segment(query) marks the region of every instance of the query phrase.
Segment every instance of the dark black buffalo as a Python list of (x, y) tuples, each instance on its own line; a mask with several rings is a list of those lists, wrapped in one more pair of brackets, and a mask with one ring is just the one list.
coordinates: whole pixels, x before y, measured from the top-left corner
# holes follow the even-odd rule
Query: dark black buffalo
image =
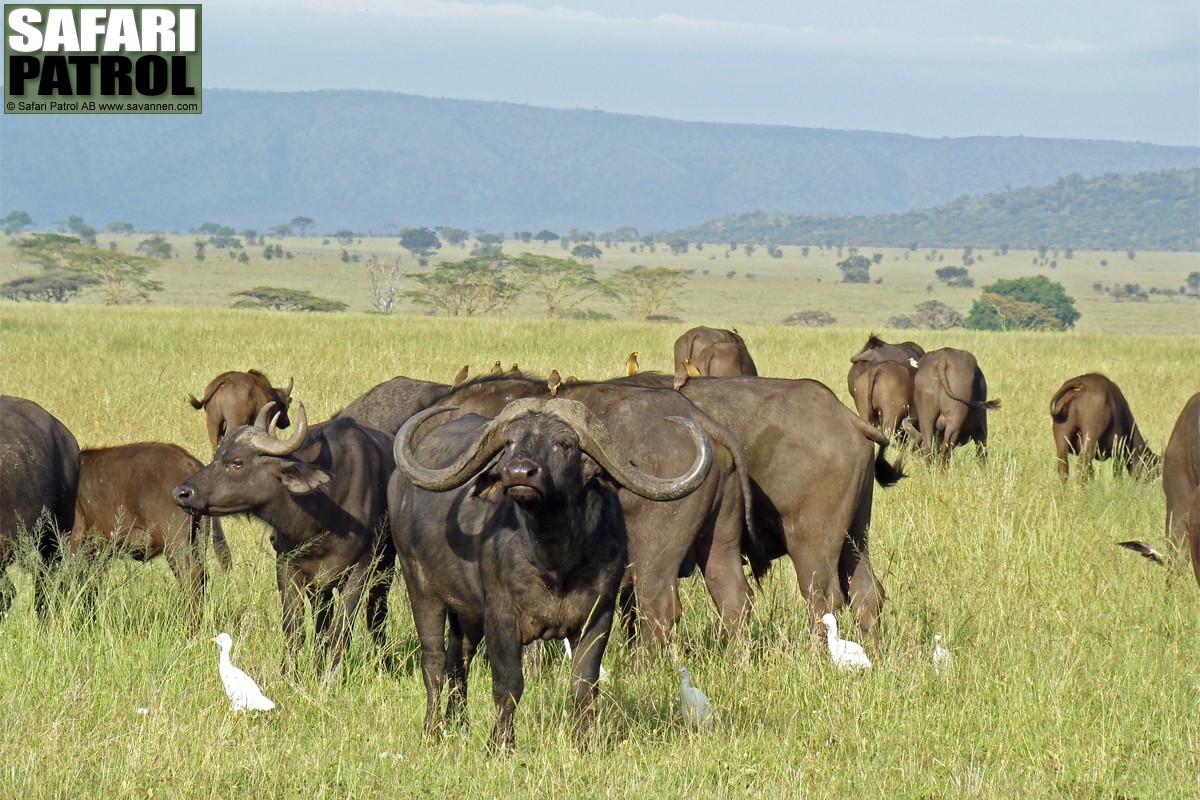
[(302, 644), (305, 607), (311, 601), (316, 613), (316, 629), (320, 654), (328, 660), (328, 677), (335, 676), (348, 643), (357, 604), (366, 592), (368, 624), (379, 645), (383, 647), (388, 583), (377, 578), (378, 571), (391, 568), (394, 556), (386, 518), (386, 484), (394, 467), (391, 435), (349, 419), (337, 419), (309, 428), (302, 403), (292, 436), (284, 441), (274, 437), (275, 425), (267, 426), (268, 405), (261, 411), (254, 425), (236, 428), (221, 443), (212, 462), (172, 491), (177, 503), (192, 513), (216, 516), (249, 512), (272, 527), (271, 540), (277, 555), (277, 578), (283, 606), (283, 627), (286, 643), (286, 668), (290, 669)]
[(1166, 535), (1170, 543), (1177, 549), (1188, 546), (1196, 578), (1200, 584), (1200, 393), (1196, 393), (1187, 401), (1178, 418), (1163, 455), (1163, 488), (1166, 500)]
[[(60, 560), (59, 536), (69, 533), (74, 521), (79, 468), (79, 448), (76, 439), (63, 423), (32, 401), (14, 396), (0, 396), (0, 618), (11, 605), (15, 590), (6, 573), (7, 567), (16, 559), (22, 534), (30, 536), (43, 567), (52, 567)], [(34, 571), (35, 607), (39, 615), (45, 616), (47, 607), (44, 584), (39, 568)]]
[(335, 418), (348, 417), (367, 425), (390, 433), (394, 435), (405, 421), (419, 411), (432, 407), (452, 390), (451, 385), (397, 376), (377, 385), (353, 401), (338, 413)]
[[(739, 369), (738, 374), (757, 375), (756, 367), (740, 334), (733, 330), (698, 326), (687, 331), (678, 338), (674, 345), (674, 365), (675, 373), (674, 388), (681, 388), (690, 377), (688, 366), (693, 368), (697, 376), (707, 376), (714, 373), (705, 372), (700, 366), (703, 361), (708, 369), (717, 368), (722, 375), (732, 374), (727, 370)], [(713, 344), (732, 344), (733, 348), (719, 348), (705, 356), (705, 351)]]
[(967, 351), (950, 348), (943, 348), (926, 354), (920, 358), (914, 381), (914, 407), (918, 431), (909, 431), (920, 443), (922, 450), (929, 456), (936, 455), (941, 466), (947, 465), (953, 448), (974, 440), (980, 459), (985, 461), (988, 434), (987, 411), (1000, 409), (1000, 400), (988, 400), (986, 380), (973, 354)]
[(466, 710), (468, 669), (481, 639), (487, 638), (497, 716), (491, 736), (492, 747), (511, 748), (514, 744), (513, 714), (523, 692), (522, 647), (536, 640), (567, 638), (573, 646), (572, 688), (581, 740), (591, 723), (601, 661), (611, 626), (616, 596), (625, 567), (625, 533), (616, 485), (656, 501), (675, 500), (700, 486), (712, 461), (711, 445), (696, 424), (682, 418), (698, 452), (690, 469), (678, 479), (659, 479), (631, 465), (627, 455), (612, 442), (604, 425), (582, 404), (564, 399), (525, 399), (510, 404), (493, 421), (472, 414), (430, 430), (414, 449), (413, 436), (427, 418), (450, 409), (436, 408), (419, 413), (402, 427), (394, 445), (397, 469), (389, 488), (389, 514), (421, 644), (423, 674), (427, 692), (425, 730), (431, 734), (441, 722), (441, 690), (449, 672), (450, 692), (446, 721), (462, 721)]
[(1067, 380), (1052, 396), (1050, 406), (1056, 449), (1058, 474), (1065, 480), (1069, 474), (1068, 453), (1078, 453), (1080, 471), (1085, 481), (1091, 474), (1093, 458), (1101, 461), (1112, 457), (1132, 474), (1144, 475), (1156, 468), (1158, 459), (1148, 448), (1124, 396), (1117, 384), (1102, 374), (1090, 373)]
[(201, 400), (189, 394), (189, 401), (194, 409), (205, 409), (207, 430), (214, 452), (223, 437), (237, 427), (250, 424), (264, 405), (274, 403), (279, 417), (278, 426), (285, 429), (290, 423), (287, 412), (290, 402), (294, 382), (290, 380), (287, 389), (274, 388), (265, 374), (257, 370), (252, 369), (247, 372), (232, 371), (221, 373), (208, 384)]
[[(714, 446), (714, 465), (698, 490), (669, 503), (652, 502), (624, 488), (619, 493), (628, 532), (629, 582), (635, 592), (642, 639), (651, 650), (661, 644), (683, 613), (678, 594), (678, 578), (694, 562), (699, 567), (728, 637), (738, 637), (751, 607), (751, 589), (744, 570), (744, 554), (756, 576), (768, 567), (753, 529), (749, 478), (740, 444), (735, 436), (677, 392), (643, 385), (654, 377), (643, 374), (610, 382), (579, 382), (560, 385), (556, 396), (580, 401), (602, 420), (622, 453), (643, 470), (657, 474), (681, 474), (691, 462), (694, 449), (689, 436), (676, 426), (661, 425), (664, 415), (690, 419), (707, 432)], [(532, 377), (486, 376), (464, 385), (440, 401), (464, 412), (492, 418), (514, 399), (550, 397), (546, 381)], [(664, 376), (657, 376), (660, 386), (668, 385)]]
[(143, 442), (113, 447), (86, 449), (81, 452), (76, 514), (70, 541), (70, 552), (94, 553), (109, 548), (128, 554), (138, 560), (148, 560), (164, 554), (171, 569), (190, 600), (193, 623), (198, 622), (206, 578), (204, 552), (210, 529), (214, 550), (222, 567), (228, 569), (231, 557), (221, 526), (217, 520), (187, 513), (174, 502), (171, 490), (204, 467), (200, 461), (178, 445), (156, 442)]

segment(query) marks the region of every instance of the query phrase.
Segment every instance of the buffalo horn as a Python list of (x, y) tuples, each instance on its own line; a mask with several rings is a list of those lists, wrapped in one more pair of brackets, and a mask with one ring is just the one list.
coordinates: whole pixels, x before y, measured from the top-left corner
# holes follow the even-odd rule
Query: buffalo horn
[(504, 446), (499, 432), (511, 417), (507, 412), (518, 403), (527, 405), (527, 401), (518, 401), (507, 406), (501, 414), (491, 421), (476, 441), (450, 465), (439, 469), (425, 467), (417, 462), (411, 439), (425, 421), (437, 415), (456, 410), (456, 407), (442, 406), (430, 408), (420, 412), (407, 420), (396, 434), (394, 445), (394, 454), (397, 470), (417, 487), (429, 491), (447, 491), (462, 485), (484, 466)]
[(711, 441), (702, 429), (692, 421), (683, 417), (671, 416), (666, 418), (687, 428), (697, 450), (697, 456), (691, 468), (681, 476), (671, 479), (656, 477), (634, 466), (622, 455), (603, 423), (583, 404), (576, 401), (555, 398), (546, 401), (543, 407), (544, 413), (554, 413), (568, 423), (576, 432), (580, 439), (581, 448), (595, 459), (618, 484), (643, 497), (660, 502), (678, 499), (694, 491), (707, 477), (713, 458)]
[(247, 439), (247, 444), (264, 455), (285, 456), (296, 452), (305, 442), (307, 431), (307, 416), (303, 403), (299, 403), (293, 433), (288, 439), (281, 440), (275, 437), (276, 425), (280, 412), (276, 412), (271, 418), (268, 429), (267, 418), (274, 403), (270, 402), (264, 405), (257, 416), (255, 423), (250, 429)]

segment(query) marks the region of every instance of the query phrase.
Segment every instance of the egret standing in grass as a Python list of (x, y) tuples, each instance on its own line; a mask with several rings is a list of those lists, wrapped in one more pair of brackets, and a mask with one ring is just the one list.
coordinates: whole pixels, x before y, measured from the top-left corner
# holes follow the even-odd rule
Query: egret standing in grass
[(932, 658), (935, 672), (940, 675), (945, 671), (949, 671), (953, 666), (953, 654), (941, 644), (942, 637), (940, 633), (935, 635), (934, 640), (934, 648)]
[(691, 685), (689, 671), (684, 667), (680, 666), (677, 670), (681, 684), (681, 714), (685, 722), (692, 727), (711, 726), (711, 712), (708, 698), (700, 688)]
[(264, 695), (254, 680), (246, 673), (233, 665), (229, 655), (232, 644), (231, 636), (223, 631), (213, 639), (220, 649), (219, 662), (219, 672), (231, 704), (231, 710), (237, 712), (246, 710), (257, 711), (269, 711), (275, 708), (275, 703)]
[(831, 659), (835, 666), (841, 670), (846, 671), (869, 670), (872, 665), (864, 649), (858, 644), (852, 641), (839, 638), (836, 618), (830, 613), (825, 613), (821, 620), (827, 630), (827, 641)]

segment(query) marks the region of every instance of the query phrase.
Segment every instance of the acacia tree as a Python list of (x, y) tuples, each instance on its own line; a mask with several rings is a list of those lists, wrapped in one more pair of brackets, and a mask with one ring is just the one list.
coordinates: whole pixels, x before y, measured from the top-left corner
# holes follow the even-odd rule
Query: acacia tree
[(348, 306), (344, 302), (321, 297), (304, 290), (298, 290), (279, 287), (258, 286), (251, 289), (235, 293), (231, 296), (244, 298), (233, 303), (233, 308), (261, 308), (287, 311), (332, 312), (345, 311)]
[(522, 288), (541, 298), (545, 306), (547, 318), (567, 316), (584, 301), (598, 294), (606, 292), (606, 287), (596, 277), (594, 269), (589, 265), (548, 256), (523, 253), (511, 262)]
[(128, 254), (118, 251), (86, 246), (70, 252), (68, 257), (72, 265), (84, 274), (95, 278), (104, 296), (105, 303), (111, 305), (121, 305), (142, 302), (149, 302), (151, 293), (163, 291), (162, 283), (148, 278), (150, 271), (161, 264), (158, 260), (151, 257)]
[(308, 229), (314, 225), (314, 221), (311, 217), (303, 216), (294, 216), (290, 222), (290, 225), (297, 230), (301, 236), (306, 235)]
[(519, 285), (506, 274), (507, 261), (503, 256), (485, 255), (454, 262), (443, 262), (423, 273), (414, 273), (409, 276), (420, 285), (419, 289), (405, 291), (403, 295), (417, 305), (427, 307), (432, 314), (455, 316), (500, 313), (508, 308), (520, 293)]
[(441, 245), (436, 233), (428, 228), (422, 227), (420, 228), (403, 228), (400, 232), (400, 245), (419, 259), (427, 259), (431, 254), (439, 249)]
[(1014, 279), (1002, 279), (983, 288), (983, 293), (975, 302), (965, 320), (965, 328), (978, 330), (1046, 329), (1051, 330), (1065, 330), (1073, 327), (1081, 314), (1075, 309), (1075, 299), (1068, 295), (1062, 285), (1040, 275)]
[(0, 226), (2, 226), (4, 234), (9, 235), (19, 234), (25, 230), (25, 228), (32, 225), (34, 221), (27, 211), (21, 210), (15, 210), (10, 212), (0, 220)]
[(685, 269), (638, 266), (618, 270), (605, 281), (608, 291), (618, 304), (635, 318), (641, 319), (664, 310), (675, 307), (672, 297), (691, 277)]

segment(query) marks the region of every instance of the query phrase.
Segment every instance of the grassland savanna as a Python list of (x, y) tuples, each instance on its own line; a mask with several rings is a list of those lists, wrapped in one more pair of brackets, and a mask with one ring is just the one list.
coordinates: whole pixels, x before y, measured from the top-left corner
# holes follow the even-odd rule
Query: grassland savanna
[[(813, 640), (791, 565), (778, 562), (758, 588), (746, 648), (725, 648), (712, 604), (697, 577), (680, 582), (685, 614), (662, 657), (643, 663), (618, 636), (605, 656), (608, 674), (589, 751), (576, 749), (566, 665), (549, 654), (528, 671), (513, 757), (488, 757), (486, 741), (493, 717), (488, 670), (481, 662), (472, 673), (469, 729), (432, 742), (420, 735), (424, 701), (414, 630), (403, 591), (395, 588), (388, 633), (404, 665), (396, 675), (383, 671), (366, 635), (357, 635), (342, 683), (324, 686), (316, 669), (285, 679), (271, 548), (262, 525), (239, 517), (225, 520), (235, 564), (227, 574), (214, 569), (199, 636), (186, 632), (184, 604), (165, 563), (118, 561), (107, 570), (95, 622), (81, 624), (68, 606), (42, 623), (32, 613), (28, 576), (14, 569), (19, 598), (0, 628), (0, 796), (379, 797), (574, 796), (1195, 797), (1200, 791), (1200, 595), (1188, 572), (1155, 567), (1113, 544), (1129, 537), (1162, 542), (1163, 498), (1159, 482), (1130, 480), (1101, 466), (1093, 482), (1060, 482), (1056, 474), (1046, 402), (1065, 377), (1100, 370), (1119, 382), (1151, 447), (1160, 453), (1184, 400), (1200, 387), (1200, 349), (1194, 306), (1155, 300), (1146, 304), (1113, 304), (1069, 334), (906, 331), (926, 347), (958, 346), (974, 352), (1003, 408), (990, 416), (990, 455), (986, 468), (963, 449), (944, 473), (908, 459), (909, 479), (876, 493), (871, 558), (887, 591), (880, 647), (869, 675), (844, 675), (829, 664), (822, 640)], [(221, 370), (258, 367), (282, 384), (291, 376), (312, 420), (325, 418), (377, 383), (398, 374), (446, 382), (463, 364), (520, 363), (526, 372), (602, 377), (619, 374), (629, 351), (638, 350), (644, 369), (668, 370), (678, 323), (546, 321), (532, 316), (457, 320), (358, 313), (312, 315), (177, 307), (117, 308), (74, 304), (0, 306), (0, 388), (36, 400), (67, 424), (85, 447), (147, 439), (177, 442), (204, 458), (209, 451), (202, 417), (185, 400)], [(819, 378), (844, 398), (847, 361), (886, 312), (839, 299), (833, 275), (788, 297), (763, 268), (754, 295), (725, 305), (693, 288), (681, 314), (691, 323), (738, 324), (763, 375)], [(217, 676), (217, 649), (207, 639), (222, 629), (234, 634), (234, 662), (255, 676), (280, 707), (268, 717), (231, 716)], [(712, 701), (713, 729), (692, 731), (678, 717), (680, 663)], [(799, 329), (770, 324), (798, 304), (830, 302), (847, 328)], [(953, 672), (937, 676), (930, 661), (936, 632), (956, 656)], [(166, 300), (177, 305), (208, 305), (193, 286)], [(216, 276), (207, 292), (227, 294), (240, 279)], [(923, 300), (927, 278), (913, 278), (907, 292)], [(901, 290), (900, 278), (860, 290)], [(326, 277), (331, 295), (343, 282)]]

